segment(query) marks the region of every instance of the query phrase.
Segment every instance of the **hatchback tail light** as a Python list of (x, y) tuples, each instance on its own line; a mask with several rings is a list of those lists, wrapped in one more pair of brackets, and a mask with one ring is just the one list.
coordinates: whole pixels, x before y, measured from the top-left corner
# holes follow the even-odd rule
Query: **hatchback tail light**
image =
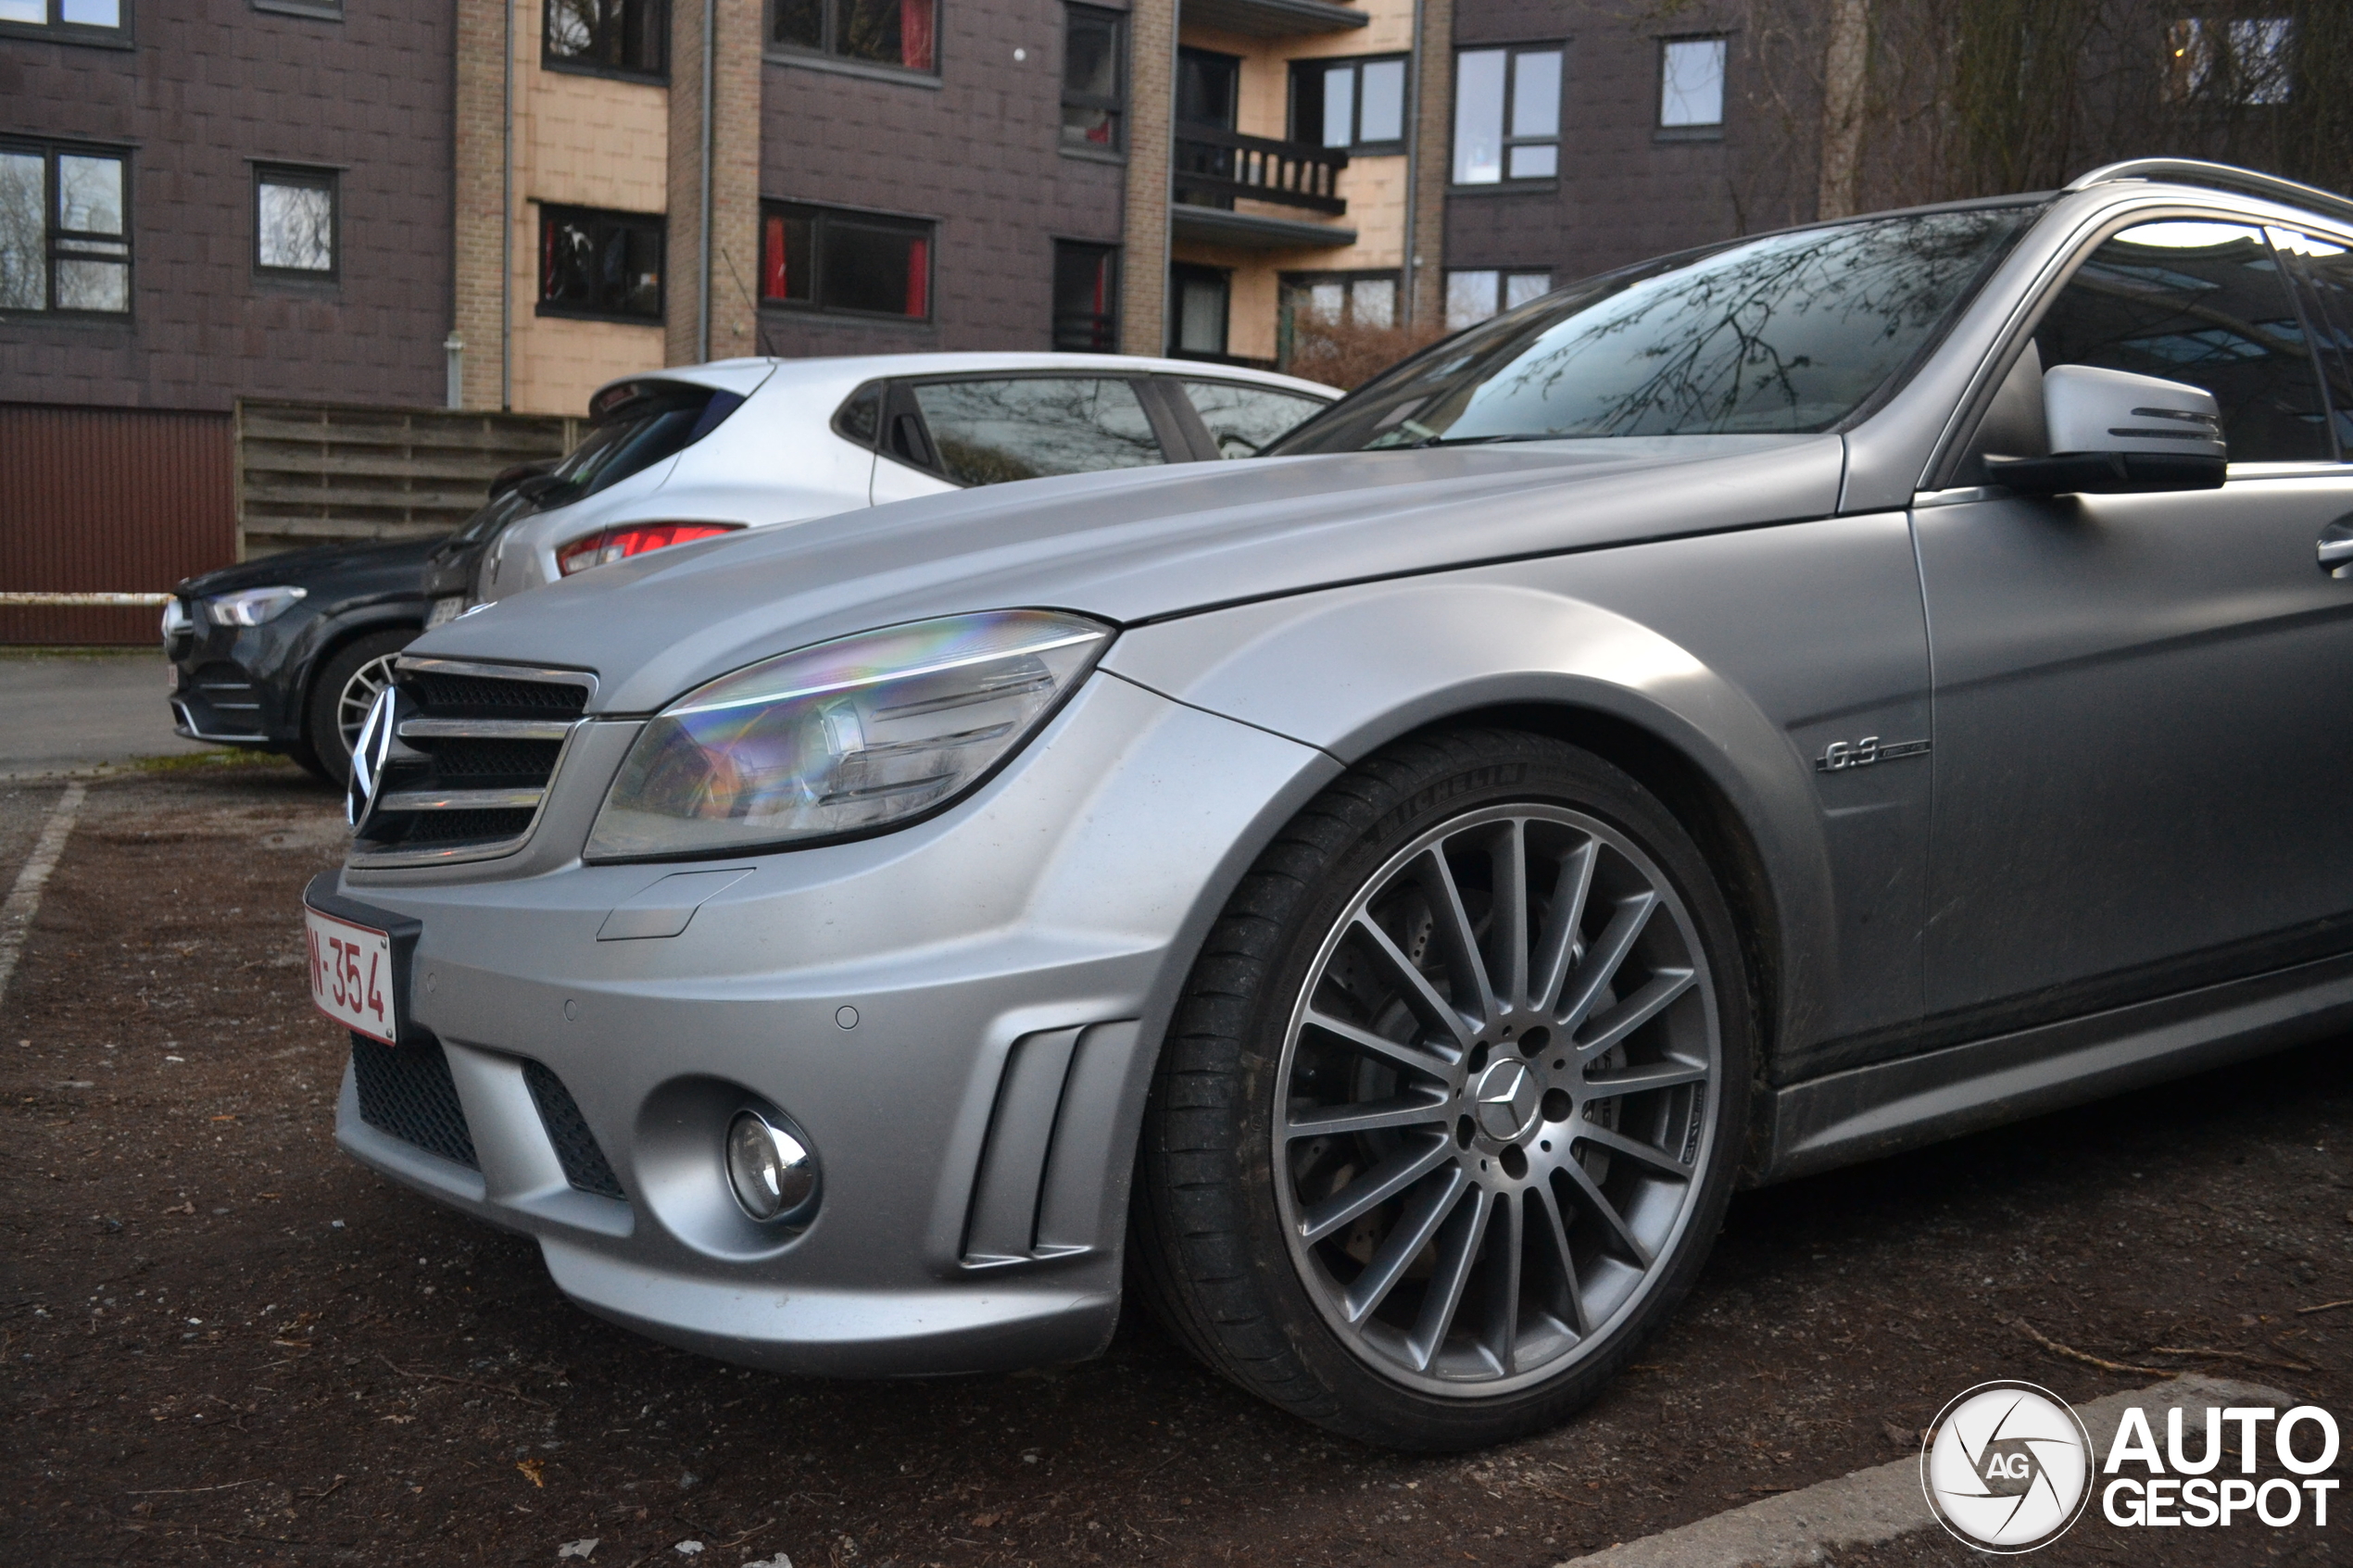
[(711, 538), (741, 529), (744, 525), (734, 523), (662, 522), (624, 525), (589, 534), (560, 549), (556, 558), (561, 575), (568, 576), (586, 569), (678, 544)]

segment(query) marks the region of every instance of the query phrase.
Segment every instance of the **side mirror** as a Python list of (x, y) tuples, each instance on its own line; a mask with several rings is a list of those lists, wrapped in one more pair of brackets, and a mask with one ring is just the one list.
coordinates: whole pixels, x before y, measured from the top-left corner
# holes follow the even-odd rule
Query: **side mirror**
[(2225, 482), (2227, 461), (2217, 401), (2209, 392), (2185, 383), (2095, 367), (2063, 364), (2042, 372), (2042, 394), (2050, 454), (2037, 457), (1986, 457), (1988, 480), (2022, 494), (2115, 493), (2218, 488)]

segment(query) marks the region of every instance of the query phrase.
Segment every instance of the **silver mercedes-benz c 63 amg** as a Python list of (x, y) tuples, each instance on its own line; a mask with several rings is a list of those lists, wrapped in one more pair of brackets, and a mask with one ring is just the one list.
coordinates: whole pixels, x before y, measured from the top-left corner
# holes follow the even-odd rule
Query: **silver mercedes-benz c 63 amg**
[(1477, 1445), (1558, 1421), (1624, 1365), (1695, 1279), (1731, 1192), (2238, 1059), (2353, 1023), (2353, 203), (2213, 166), (2149, 162), (2100, 169), (2061, 192), (1833, 221), (1674, 257), (1579, 283), (1442, 342), (1307, 422), (1263, 459), (1010, 484), (661, 551), (490, 607), (411, 645), (359, 750), (349, 861), (307, 894), (313, 994), (354, 1032), (337, 1136), (372, 1169), (538, 1242), (557, 1285), (588, 1310), (666, 1341), (749, 1364), (818, 1374), (933, 1374), (1076, 1359), (1105, 1345), (1128, 1281), (1214, 1369), (1313, 1423), (1406, 1448)]

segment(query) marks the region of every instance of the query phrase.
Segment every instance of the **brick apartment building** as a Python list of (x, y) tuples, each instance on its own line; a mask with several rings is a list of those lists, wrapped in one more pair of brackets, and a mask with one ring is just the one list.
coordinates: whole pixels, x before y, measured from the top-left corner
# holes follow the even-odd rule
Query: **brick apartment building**
[[(236, 550), (233, 410), (244, 400), (577, 415), (607, 378), (711, 357), (1059, 346), (1281, 362), (1296, 321), (1468, 322), (1577, 273), (1736, 231), (1722, 167), (1726, 137), (1737, 140), (1741, 35), (1696, 5), (1653, 23), (1607, 0), (0, 0), (0, 463), (39, 482), (0, 484), (0, 589), (154, 588)], [(195, 512), (170, 548), (120, 542), (130, 517), (152, 533)], [(31, 634), (1, 608), (0, 641)]]

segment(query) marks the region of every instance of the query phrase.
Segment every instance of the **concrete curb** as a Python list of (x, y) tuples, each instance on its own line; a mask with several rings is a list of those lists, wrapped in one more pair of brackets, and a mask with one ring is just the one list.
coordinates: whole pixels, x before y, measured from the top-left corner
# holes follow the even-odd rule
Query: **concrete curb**
[[(1773, 1498), (1573, 1560), (1561, 1568), (1795, 1568), (1820, 1562), (1831, 1549), (1880, 1544), (1918, 1530), (1939, 1529), (1922, 1490), (1919, 1456), (1915, 1456)], [(2164, 1430), (2164, 1411), (2178, 1405), (2194, 1411), (2210, 1405), (2267, 1405), (2281, 1411), (2301, 1402), (2291, 1395), (2258, 1385), (2186, 1375), (2142, 1389), (2117, 1394), (2075, 1408), (2093, 1441), (2095, 1465), (2110, 1446), (2126, 1408), (2138, 1405), (2148, 1412), (2154, 1428)]]

